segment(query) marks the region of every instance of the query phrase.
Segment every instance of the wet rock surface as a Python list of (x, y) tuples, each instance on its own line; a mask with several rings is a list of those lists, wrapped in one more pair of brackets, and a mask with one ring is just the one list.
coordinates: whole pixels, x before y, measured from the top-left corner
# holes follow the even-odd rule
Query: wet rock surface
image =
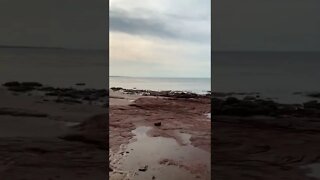
[[(90, 103), (97, 103), (102, 105), (103, 107), (106, 103), (108, 98), (109, 91), (105, 89), (87, 89), (65, 88), (59, 88), (47, 86), (45, 86), (39, 83), (35, 82), (18, 82), (14, 81), (12, 82), (8, 82), (3, 84), (4, 88), (5, 87), (10, 91), (18, 93), (24, 93), (31, 92), (39, 94), (39, 93), (43, 95), (43, 101), (50, 101), (48, 100), (54, 101), (58, 103), (75, 104)], [(86, 84), (80, 83), (75, 84), (78, 86), (83, 86)]]
[[(107, 98), (106, 93), (101, 90), (78, 90), (70, 88), (56, 88), (45, 86), (39, 83), (29, 82), (11, 82), (3, 84), (1, 89), (0, 116), (1, 123), (0, 144), (0, 179), (20, 180), (21, 179), (30, 180), (59, 179), (63, 180), (76, 179), (82, 180), (107, 179), (107, 141), (107, 129), (106, 110), (96, 103), (89, 104), (81, 98), (91, 95), (96, 96), (107, 102)], [(56, 95), (45, 95), (48, 92)], [(65, 101), (64, 98), (70, 98)], [(73, 101), (82, 101), (80, 103)]]
[(271, 100), (267, 100), (256, 98), (251, 96), (247, 96), (242, 99), (234, 97), (228, 97), (223, 99), (221, 98), (212, 98), (213, 108), (213, 113), (216, 115), (241, 116), (240, 117), (248, 116), (247, 117), (251, 116), (255, 116), (259, 115), (264, 116), (280, 117), (284, 116), (305, 117), (320, 117), (320, 103), (316, 100), (310, 101), (300, 104), (282, 104)]
[[(199, 166), (197, 171), (191, 170), (199, 164), (193, 164), (187, 161), (183, 163), (179, 161), (177, 165), (170, 166), (165, 164), (161, 164), (157, 159), (162, 154), (173, 154), (177, 151), (169, 148), (181, 148), (180, 152), (189, 153), (182, 148), (187, 144), (200, 151), (207, 155), (205, 159), (209, 161), (209, 156), (211, 141), (210, 139), (211, 133), (210, 121), (207, 121), (206, 113), (210, 112), (210, 105), (211, 99), (205, 96), (194, 98), (182, 98), (168, 97), (154, 98), (140, 96), (142, 97), (135, 100), (134, 103), (127, 105), (118, 105), (110, 106), (109, 115), (109, 128), (110, 151), (112, 154), (110, 162), (113, 162), (113, 168), (118, 170), (112, 173), (112, 177), (121, 172), (131, 177), (129, 179), (156, 179), (184, 177), (183, 179), (210, 179), (206, 170), (208, 166)], [(147, 138), (141, 137), (142, 139), (135, 141), (135, 136), (140, 136), (140, 132), (134, 132), (142, 126), (147, 126), (152, 129), (146, 133)], [(156, 154), (147, 156), (143, 153), (146, 161), (141, 162), (141, 167), (137, 166), (141, 159), (135, 157), (140, 157), (140, 148), (148, 153), (154, 153)], [(146, 148), (140, 147), (144, 140), (148, 141), (148, 147), (157, 149), (157, 151), (151, 150), (146, 150)], [(181, 133), (187, 133), (191, 135), (188, 138), (188, 143), (181, 137)], [(174, 159), (181, 156), (186, 157), (192, 157), (192, 156), (180, 154), (172, 157)], [(141, 171), (145, 165), (149, 165), (147, 171)], [(165, 166), (165, 170), (162, 168), (158, 169), (160, 165)], [(164, 152), (167, 147), (169, 152)], [(164, 174), (172, 174), (167, 177)], [(117, 162), (121, 160), (122, 165)], [(196, 152), (193, 157), (197, 157)], [(121, 169), (121, 168), (125, 164), (127, 165)], [(138, 173), (136, 175), (134, 169)], [(138, 133), (136, 135), (132, 132)], [(163, 144), (165, 141), (167, 145)]]
[(206, 94), (198, 94), (190, 92), (184, 91), (157, 91), (149, 90), (131, 89), (127, 89), (119, 87), (111, 87), (110, 89), (115, 91), (119, 91), (124, 93), (126, 94), (130, 94), (146, 96), (157, 96), (164, 97), (183, 98), (200, 98), (207, 97), (211, 95), (210, 91)]
[(42, 113), (38, 113), (33, 111), (29, 111), (21, 109), (7, 108), (0, 108), (0, 115), (14, 116), (23, 117), (40, 117), (38, 118), (48, 117), (48, 114)]
[(29, 92), (34, 90), (42, 86), (42, 84), (35, 82), (25, 82), (19, 83), (21, 82), (12, 81), (14, 82), (8, 82), (3, 84), (3, 86), (7, 87), (10, 91), (21, 92)]
[(320, 108), (318, 101), (311, 101), (300, 104), (282, 104), (269, 100), (265, 100), (250, 96), (241, 99), (229, 96), (223, 97), (214, 97), (212, 100), (213, 115), (214, 114), (212, 122), (214, 127), (213, 132), (213, 160), (212, 173), (214, 179), (229, 180), (237, 179), (241, 180), (254, 179), (268, 180), (275, 179), (286, 179), (311, 180), (315, 178), (306, 175), (312, 170), (302, 167), (320, 161), (320, 148), (319, 144), (320, 136)]

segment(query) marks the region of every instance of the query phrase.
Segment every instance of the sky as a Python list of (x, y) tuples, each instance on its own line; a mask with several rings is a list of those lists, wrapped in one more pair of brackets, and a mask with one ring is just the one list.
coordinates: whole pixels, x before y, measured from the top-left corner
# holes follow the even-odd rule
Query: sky
[(115, 76), (154, 77), (210, 77), (211, 57), (211, 0), (135, 0), (134, 3), (130, 0), (111, 0), (109, 6), (109, 39), (110, 75)]
[(0, 46), (17, 46), (40, 47), (52, 47), (78, 49), (107, 49), (107, 28), (108, 4), (106, 0), (0, 0)]
[(320, 0), (221, 0), (219, 1), (215, 1), (214, 5), (212, 22), (213, 24), (213, 50), (216, 51), (320, 51)]

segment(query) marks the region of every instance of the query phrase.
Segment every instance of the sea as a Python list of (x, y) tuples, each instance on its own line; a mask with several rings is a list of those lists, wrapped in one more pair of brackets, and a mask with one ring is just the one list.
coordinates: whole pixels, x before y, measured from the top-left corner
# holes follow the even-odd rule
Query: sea
[(85, 83), (87, 88), (101, 88), (108, 89), (108, 68), (107, 52), (102, 50), (74, 50), (66, 49), (44, 48), (0, 48), (0, 83), (11, 81), (32, 81), (39, 82), (43, 84), (58, 87), (78, 87), (74, 84), (81, 83)]
[[(205, 93), (210, 90), (217, 92), (256, 92), (260, 93), (262, 98), (270, 98), (283, 103), (299, 103), (315, 99), (307, 97), (302, 93), (320, 92), (320, 52), (213, 52), (212, 68), (211, 70), (213, 74), (212, 78), (160, 78), (155, 77), (151, 78), (141, 77), (121, 77), (115, 76), (109, 77), (108, 70), (108, 58), (106, 51), (84, 50), (72, 50), (48, 48), (0, 48), (0, 83), (11, 81), (34, 81), (53, 86), (60, 87), (76, 87), (75, 83), (86, 83), (85, 88), (102, 88), (116, 87), (157, 90), (174, 90), (189, 91), (197, 93)], [(110, 83), (108, 87), (108, 78)]]
[(213, 91), (222, 92), (259, 92), (263, 98), (269, 98), (282, 103), (300, 103), (315, 99), (304, 96), (307, 93), (320, 92), (320, 85), (319, 81), (320, 77), (320, 52), (217, 52), (213, 54)]
[(130, 89), (136, 88), (137, 89), (143, 89), (160, 91), (165, 90), (186, 91), (195, 93), (200, 94), (205, 94), (209, 91), (211, 90), (211, 78), (174, 78), (152, 77), (132, 77), (114, 76), (110, 76), (109, 81), (109, 86), (112, 87), (120, 87)]
[[(133, 88), (155, 90), (175, 90), (188, 91), (198, 93), (206, 93), (211, 89), (210, 87), (211, 83), (210, 78), (152, 78), (130, 77), (109, 77), (108, 71), (109, 69), (108, 64), (107, 51), (58, 49), (52, 48), (0, 48), (0, 83), (11, 81), (19, 81), (23, 82), (28, 81), (32, 81), (39, 82), (43, 84), (58, 87), (89, 88), (108, 89), (108, 79), (111, 87)], [(78, 83), (85, 83), (85, 87), (79, 87), (75, 85)]]

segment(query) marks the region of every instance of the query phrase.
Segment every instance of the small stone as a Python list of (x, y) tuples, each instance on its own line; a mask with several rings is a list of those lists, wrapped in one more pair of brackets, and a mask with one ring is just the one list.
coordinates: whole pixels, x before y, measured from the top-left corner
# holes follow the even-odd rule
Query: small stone
[(147, 171), (148, 167), (148, 165), (144, 165), (146, 166), (139, 168), (139, 171), (143, 171), (143, 172)]
[(20, 83), (16, 81), (11, 81), (13, 82), (7, 82), (2, 85), (8, 87), (20, 86)]
[(85, 86), (87, 84), (83, 83), (76, 83), (77, 86)]

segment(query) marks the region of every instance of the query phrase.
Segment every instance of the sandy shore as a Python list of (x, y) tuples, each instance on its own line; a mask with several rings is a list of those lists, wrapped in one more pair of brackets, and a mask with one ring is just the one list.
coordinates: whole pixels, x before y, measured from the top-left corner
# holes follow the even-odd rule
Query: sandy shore
[(114, 92), (110, 91), (109, 129), (110, 157), (112, 171), (110, 173), (111, 179), (178, 179), (210, 179), (210, 161), (211, 133), (210, 120), (205, 113), (210, 113), (210, 98), (200, 98), (196, 99), (156, 97), (149, 96), (129, 95), (118, 92)]
[[(30, 180), (59, 179), (63, 180), (78, 179), (88, 180), (107, 179), (107, 167), (106, 163), (107, 153), (107, 148), (106, 143), (98, 142), (107, 139), (107, 133), (87, 133), (91, 128), (85, 128), (85, 122), (90, 121), (100, 115), (100, 119), (107, 116), (105, 107), (81, 103), (73, 104), (55, 101), (53, 97), (41, 95), (34, 91), (26, 92), (20, 92), (8, 91), (5, 87), (1, 87), (0, 94), (0, 179), (21, 180), (21, 179)], [(103, 124), (107, 125), (107, 121), (98, 121)]]

